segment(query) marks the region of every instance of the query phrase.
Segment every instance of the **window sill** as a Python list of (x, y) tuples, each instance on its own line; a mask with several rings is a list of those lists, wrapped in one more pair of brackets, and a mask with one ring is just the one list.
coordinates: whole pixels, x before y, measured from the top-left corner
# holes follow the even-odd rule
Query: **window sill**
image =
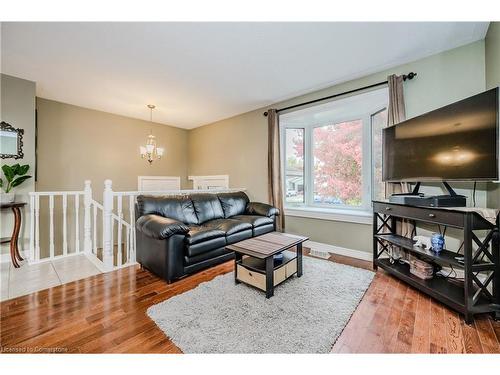
[(301, 217), (325, 220), (347, 222), (361, 224), (372, 224), (372, 217), (373, 213), (371, 211), (367, 211), (342, 209), (318, 208), (312, 207), (299, 207), (295, 208), (287, 207), (285, 210), (285, 216)]

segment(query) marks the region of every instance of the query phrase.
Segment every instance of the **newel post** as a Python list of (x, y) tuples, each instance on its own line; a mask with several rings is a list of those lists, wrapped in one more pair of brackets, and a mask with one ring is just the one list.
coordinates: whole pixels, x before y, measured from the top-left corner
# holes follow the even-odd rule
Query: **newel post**
[(104, 181), (103, 204), (103, 259), (104, 267), (108, 270), (113, 270), (113, 254), (112, 231), (112, 225), (113, 199), (112, 181), (108, 179)]
[(84, 252), (88, 254), (92, 253), (91, 223), (91, 213), (92, 195), (91, 180), (85, 180), (84, 185)]

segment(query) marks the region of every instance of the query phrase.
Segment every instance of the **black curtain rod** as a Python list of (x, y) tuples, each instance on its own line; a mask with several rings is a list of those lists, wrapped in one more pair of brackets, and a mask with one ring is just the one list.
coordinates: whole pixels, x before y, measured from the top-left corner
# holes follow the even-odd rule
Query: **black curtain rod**
[[(287, 110), (311, 104), (329, 99), (332, 99), (341, 96), (349, 94), (368, 89), (383, 85), (388, 83), (388, 81), (381, 82), (366, 86), (333, 95), (317, 99), (290, 106), (282, 108), (277, 110), (277, 113)], [(413, 79), (418, 73), (411, 72), (406, 75), (403, 75), (403, 79), (404, 81)], [(267, 111), (262, 114), (265, 116), (269, 115)]]

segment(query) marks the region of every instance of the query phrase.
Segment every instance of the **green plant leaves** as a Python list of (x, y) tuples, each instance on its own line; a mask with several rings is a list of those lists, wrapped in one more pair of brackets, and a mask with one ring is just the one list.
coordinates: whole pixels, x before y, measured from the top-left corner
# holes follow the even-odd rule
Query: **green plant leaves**
[(25, 176), (21, 176), (12, 181), (11, 186), (11, 187), (15, 187), (18, 186), (26, 180), (32, 177), (28, 175), (23, 175)]
[(17, 170), (17, 175), (21, 175), (20, 176), (24, 175), (28, 172), (29, 168), (29, 165), (27, 164), (25, 165), (19, 166)]
[(2, 170), (5, 176), (7, 181), (10, 182), (14, 179), (15, 175), (15, 172), (13, 167), (15, 167), (16, 166), (3, 165), (2, 168)]
[[(6, 193), (9, 193), (12, 188), (18, 186), (26, 180), (32, 177), (26, 174), (29, 169), (29, 164), (22, 165), (18, 164), (19, 163), (10, 166), (8, 165), (2, 165), (2, 170), (4, 174), (6, 179), (6, 183), (5, 187), (2, 179), (0, 179), (0, 187), (4, 189)], [(14, 178), (19, 175), (21, 177)]]

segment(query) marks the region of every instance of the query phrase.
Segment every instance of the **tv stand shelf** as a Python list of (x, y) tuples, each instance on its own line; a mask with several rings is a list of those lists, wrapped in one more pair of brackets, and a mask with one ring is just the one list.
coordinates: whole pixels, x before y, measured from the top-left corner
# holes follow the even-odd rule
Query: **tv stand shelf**
[[(434, 277), (433, 279), (427, 280), (421, 279), (410, 273), (409, 266), (406, 264), (402, 264), (397, 262), (393, 264), (390, 263), (389, 259), (377, 259), (376, 262), (377, 266), (378, 266), (399, 279), (404, 281), (413, 287), (423, 292), (445, 304), (455, 310), (466, 315), (466, 311), (464, 302), (464, 289), (462, 285), (449, 281), (443, 277)], [(483, 309), (489, 302), (483, 298), (479, 302)]]
[[(374, 201), (373, 232), (373, 264), (374, 268), (380, 267), (390, 274), (464, 315), (466, 322), (471, 324), (474, 314), (483, 313), (492, 313), (496, 319), (500, 319), (500, 245), (498, 221), (495, 225), (474, 212), (457, 209), (443, 209), (412, 206), (381, 201)], [(414, 245), (414, 241), (397, 233), (398, 222), (404, 220), (419, 221), (462, 229), (464, 236), (463, 252), (464, 262), (459, 262), (456, 258), (459, 254), (449, 250), (443, 250), (439, 254)], [(429, 280), (420, 279), (410, 273), (409, 265), (398, 261), (392, 262), (387, 256), (392, 246), (405, 250), (418, 258), (445, 266), (463, 269), (465, 278), (461, 280), (435, 276)], [(487, 234), (483, 241), (473, 231), (486, 230)], [(485, 278), (478, 277), (479, 271)]]
[[(442, 265), (452, 265), (453, 267), (464, 268), (464, 262), (460, 262), (455, 258), (462, 255), (455, 252), (444, 249), (438, 253), (414, 245), (414, 241), (411, 239), (400, 235), (389, 233), (384, 234), (378, 234), (374, 235), (379, 239), (409, 251), (414, 254), (420, 255), (424, 258), (428, 259)], [(485, 262), (481, 261), (473, 265), (473, 269), (477, 268), (479, 270), (487, 270), (489, 269), (494, 270), (495, 265), (490, 262)]]

